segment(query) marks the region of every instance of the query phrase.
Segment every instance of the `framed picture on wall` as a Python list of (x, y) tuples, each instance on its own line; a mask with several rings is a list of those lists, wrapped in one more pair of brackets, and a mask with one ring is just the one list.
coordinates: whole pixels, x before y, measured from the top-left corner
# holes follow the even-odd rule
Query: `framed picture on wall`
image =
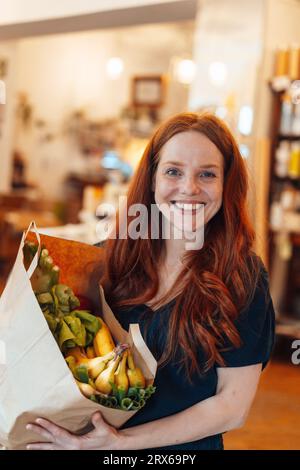
[(138, 107), (159, 108), (163, 104), (164, 98), (164, 83), (163, 76), (159, 75), (155, 76), (138, 76), (133, 78), (132, 87), (132, 103), (134, 107)]

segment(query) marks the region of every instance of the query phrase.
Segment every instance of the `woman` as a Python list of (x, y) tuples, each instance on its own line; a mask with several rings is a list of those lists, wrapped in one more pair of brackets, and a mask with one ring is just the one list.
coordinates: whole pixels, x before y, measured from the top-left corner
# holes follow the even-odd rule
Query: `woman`
[[(200, 115), (184, 113), (175, 116), (160, 126), (147, 146), (128, 193), (128, 207), (139, 202), (148, 208), (148, 217), (151, 223), (151, 204), (159, 209), (159, 220), (152, 232), (153, 224), (141, 224), (140, 238), (127, 236), (108, 240), (105, 247), (106, 259), (105, 271), (102, 280), (108, 301), (122, 325), (127, 328), (130, 323), (138, 322), (149, 347), (159, 362), (155, 384), (158, 389), (147, 405), (118, 431), (106, 423), (98, 412), (91, 418), (95, 429), (86, 435), (78, 437), (46, 420), (39, 420), (29, 427), (51, 442), (29, 445), (31, 449), (199, 449), (223, 449), (222, 433), (242, 426), (253, 401), (262, 369), (269, 360), (274, 338), (274, 310), (268, 287), (268, 275), (261, 261), (252, 250), (254, 235), (247, 211), (246, 202), (248, 184), (245, 165), (233, 136), (220, 120), (209, 114)], [(193, 235), (196, 239), (196, 248), (187, 247)], [(127, 216), (128, 228), (135, 217)], [(120, 223), (115, 232), (120, 235)]]

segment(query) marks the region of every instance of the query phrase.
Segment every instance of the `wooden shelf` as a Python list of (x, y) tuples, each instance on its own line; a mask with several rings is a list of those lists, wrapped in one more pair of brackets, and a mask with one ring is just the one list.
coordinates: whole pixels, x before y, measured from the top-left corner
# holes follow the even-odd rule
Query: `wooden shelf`
[(285, 233), (289, 234), (293, 237), (296, 237), (298, 239), (299, 236), (300, 238), (300, 231), (290, 230), (285, 227), (280, 229), (276, 229), (270, 225), (269, 224), (269, 229), (271, 232), (275, 234), (280, 233)]
[(283, 183), (288, 182), (293, 184), (297, 186), (299, 186), (300, 182), (300, 177), (296, 178), (293, 178), (289, 176), (281, 177), (275, 174), (273, 175), (272, 176), (273, 180), (277, 182), (281, 182)]
[(293, 141), (300, 141), (300, 135), (287, 135), (279, 134), (277, 137), (277, 138), (280, 142), (282, 140)]

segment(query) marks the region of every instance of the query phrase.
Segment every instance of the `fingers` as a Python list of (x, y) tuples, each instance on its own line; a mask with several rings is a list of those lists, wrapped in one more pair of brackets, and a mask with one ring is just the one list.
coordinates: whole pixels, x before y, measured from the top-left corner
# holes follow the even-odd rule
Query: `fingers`
[(36, 443), (28, 444), (26, 447), (27, 450), (62, 450), (62, 449), (54, 444), (50, 443), (46, 443), (40, 442), (42, 443)]
[(35, 424), (28, 424), (25, 428), (41, 436), (50, 441), (52, 440), (52, 434), (48, 431), (42, 427)]
[(100, 426), (102, 426), (102, 427), (106, 425), (106, 423), (103, 418), (100, 412), (97, 412), (93, 414), (91, 420), (94, 427), (96, 428)]
[[(68, 431), (55, 424), (50, 421), (43, 418), (39, 418), (35, 420), (35, 423), (31, 423), (27, 425), (27, 429), (31, 430), (51, 442), (33, 443), (28, 446), (35, 446), (29, 448), (33, 450), (39, 449), (41, 450), (46, 449), (50, 450), (50, 446), (54, 446), (56, 450), (59, 449), (65, 449), (65, 450), (78, 448), (79, 440), (78, 442), (78, 437), (74, 435)], [(39, 447), (43, 445), (43, 448)]]
[(70, 433), (66, 430), (47, 420), (43, 418), (37, 418), (35, 422), (42, 428), (52, 435), (52, 437), (59, 438), (69, 437)]

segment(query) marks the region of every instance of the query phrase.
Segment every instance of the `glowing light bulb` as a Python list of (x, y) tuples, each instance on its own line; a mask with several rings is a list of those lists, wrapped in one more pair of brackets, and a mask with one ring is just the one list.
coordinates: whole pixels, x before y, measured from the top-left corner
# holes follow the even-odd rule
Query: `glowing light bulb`
[(182, 60), (180, 60), (175, 67), (175, 75), (178, 82), (188, 85), (192, 83), (195, 77), (196, 68), (195, 64), (192, 60), (186, 59)]
[(216, 86), (220, 87), (221, 86), (225, 83), (226, 79), (227, 79), (228, 71), (226, 64), (222, 62), (212, 62), (209, 67), (209, 74), (211, 82)]
[(108, 61), (106, 65), (106, 70), (109, 77), (109, 78), (114, 80), (119, 78), (123, 71), (124, 67), (122, 59), (118, 57), (113, 57), (108, 60)]
[(238, 124), (238, 129), (241, 134), (246, 136), (251, 134), (253, 121), (253, 110), (251, 106), (245, 105), (243, 106), (242, 106), (239, 113)]

